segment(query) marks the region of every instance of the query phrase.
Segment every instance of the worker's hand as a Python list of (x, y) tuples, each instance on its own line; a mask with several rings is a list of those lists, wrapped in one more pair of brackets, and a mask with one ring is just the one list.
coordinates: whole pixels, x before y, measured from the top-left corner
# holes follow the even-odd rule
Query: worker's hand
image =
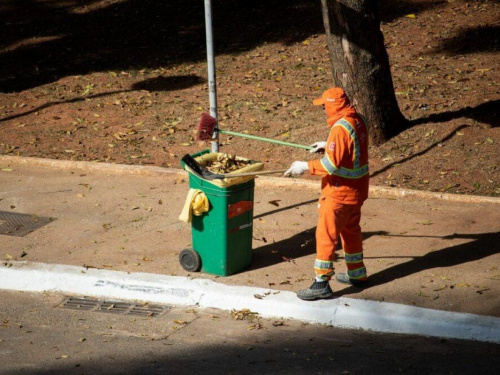
[(326, 146), (327, 142), (319, 141), (321, 142), (316, 142), (313, 144), (309, 146), (313, 148), (310, 151), (310, 153), (316, 153), (323, 152)]
[(305, 171), (309, 170), (308, 163), (304, 161), (294, 161), (291, 165), (291, 166), (284, 174), (285, 177), (295, 176), (299, 176), (303, 174)]

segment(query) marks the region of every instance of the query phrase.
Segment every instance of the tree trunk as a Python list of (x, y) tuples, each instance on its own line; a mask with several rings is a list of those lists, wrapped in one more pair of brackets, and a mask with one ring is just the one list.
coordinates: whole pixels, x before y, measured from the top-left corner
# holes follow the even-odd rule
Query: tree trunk
[(335, 85), (344, 89), (355, 107), (367, 120), (370, 130), (371, 140), (376, 146), (381, 144), (404, 129), (407, 123), (399, 108), (396, 98), (391, 74), (388, 56), (380, 26), (376, 0), (321, 0), (322, 4), (323, 18)]

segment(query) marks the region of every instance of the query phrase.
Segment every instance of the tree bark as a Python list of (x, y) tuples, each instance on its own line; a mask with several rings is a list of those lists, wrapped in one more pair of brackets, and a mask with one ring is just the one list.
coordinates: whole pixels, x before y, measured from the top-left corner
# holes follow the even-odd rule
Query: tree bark
[(335, 85), (344, 89), (355, 107), (367, 120), (370, 130), (371, 141), (376, 145), (381, 144), (404, 129), (408, 125), (399, 108), (395, 94), (390, 68), (388, 55), (385, 47), (378, 14), (377, 1), (373, 0), (321, 0), (322, 4), (323, 19)]

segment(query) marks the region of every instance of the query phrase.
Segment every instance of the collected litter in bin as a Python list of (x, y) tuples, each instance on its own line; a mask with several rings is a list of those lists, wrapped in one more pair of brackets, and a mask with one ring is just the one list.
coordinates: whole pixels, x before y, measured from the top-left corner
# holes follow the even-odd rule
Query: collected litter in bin
[(240, 169), (252, 163), (251, 160), (239, 158), (229, 154), (221, 153), (217, 155), (216, 159), (211, 160), (207, 160), (205, 167), (210, 171), (216, 173), (227, 173), (235, 171)]
[[(219, 164), (217, 160), (218, 157), (224, 154), (214, 153), (205, 155), (195, 158), (188, 154), (184, 155), (181, 160), (185, 169), (189, 172), (195, 174), (201, 179), (214, 181), (215, 180), (224, 180), (226, 186), (238, 183), (244, 180), (238, 180), (228, 184), (227, 179), (234, 179), (242, 177), (247, 177), (247, 181), (258, 175), (277, 173), (282, 173), (286, 171), (285, 169), (281, 170), (260, 171), (263, 167), (262, 163), (247, 159), (239, 158), (240, 161), (247, 161), (245, 166), (238, 168), (231, 172), (227, 173), (214, 173), (207, 168), (207, 165), (211, 165), (215, 162)], [(219, 184), (217, 183), (213, 182), (215, 184)]]

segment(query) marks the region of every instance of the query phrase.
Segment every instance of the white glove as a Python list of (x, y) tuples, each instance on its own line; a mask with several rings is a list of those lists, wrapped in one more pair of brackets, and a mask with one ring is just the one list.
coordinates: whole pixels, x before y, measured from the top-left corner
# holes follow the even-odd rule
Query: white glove
[(309, 147), (313, 147), (310, 151), (310, 153), (314, 153), (323, 152), (327, 144), (327, 142), (319, 141), (321, 142), (316, 142)]
[(294, 161), (291, 165), (291, 166), (284, 174), (285, 177), (295, 176), (299, 176), (303, 174), (305, 171), (309, 170), (308, 163), (304, 161)]

